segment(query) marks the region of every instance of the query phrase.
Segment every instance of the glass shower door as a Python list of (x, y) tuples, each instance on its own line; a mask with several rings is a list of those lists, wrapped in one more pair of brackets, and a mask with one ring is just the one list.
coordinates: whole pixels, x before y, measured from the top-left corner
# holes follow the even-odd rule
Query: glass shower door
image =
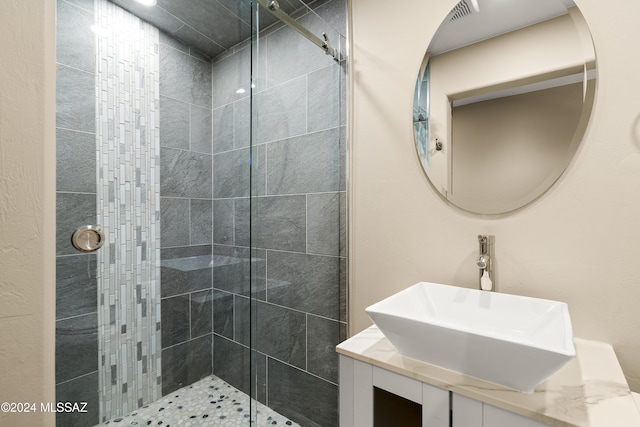
[[(346, 26), (346, 1), (334, 0), (312, 10), (297, 0), (289, 15), (301, 29), (328, 40), (329, 47), (339, 52), (337, 60), (301, 34), (300, 30), (277, 21), (258, 35), (252, 65), (253, 94), (252, 99), (251, 227), (252, 273), (251, 277), (252, 351), (257, 400), (301, 426), (334, 426), (338, 424), (338, 358), (334, 348), (346, 335), (346, 175), (345, 170), (346, 148), (345, 86), (346, 66), (343, 34)], [(260, 6), (257, 17), (273, 23), (274, 15)]]

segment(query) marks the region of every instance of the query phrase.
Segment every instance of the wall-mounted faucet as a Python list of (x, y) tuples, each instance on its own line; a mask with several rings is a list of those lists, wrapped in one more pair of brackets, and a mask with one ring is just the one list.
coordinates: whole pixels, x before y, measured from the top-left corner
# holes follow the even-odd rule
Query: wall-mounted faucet
[(492, 259), (495, 240), (494, 236), (490, 235), (478, 235), (479, 249), (479, 256), (476, 262), (476, 264), (479, 269), (479, 286), (481, 290), (486, 290), (490, 291), (494, 289), (495, 285), (493, 271), (493, 259)]

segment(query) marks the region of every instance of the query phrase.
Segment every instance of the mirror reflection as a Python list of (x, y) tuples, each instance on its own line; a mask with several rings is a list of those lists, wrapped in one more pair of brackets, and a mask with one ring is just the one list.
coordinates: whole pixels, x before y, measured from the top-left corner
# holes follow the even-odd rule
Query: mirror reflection
[(544, 193), (561, 175), (571, 160), (582, 138), (592, 109), (595, 90), (595, 54), (587, 26), (575, 4), (569, 0), (462, 0), (450, 13), (439, 28), (427, 51), (417, 81), (414, 99), (414, 127), (417, 151), (428, 178), (441, 195), (458, 207), (478, 214), (497, 214), (512, 211), (526, 205)]

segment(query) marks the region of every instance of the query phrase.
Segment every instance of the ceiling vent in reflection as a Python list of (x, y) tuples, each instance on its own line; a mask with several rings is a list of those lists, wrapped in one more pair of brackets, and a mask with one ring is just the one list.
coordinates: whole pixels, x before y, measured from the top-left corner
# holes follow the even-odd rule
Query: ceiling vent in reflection
[(477, 0), (461, 0), (451, 11), (448, 17), (448, 21), (451, 22), (455, 21), (469, 15), (474, 14), (479, 12), (479, 6)]

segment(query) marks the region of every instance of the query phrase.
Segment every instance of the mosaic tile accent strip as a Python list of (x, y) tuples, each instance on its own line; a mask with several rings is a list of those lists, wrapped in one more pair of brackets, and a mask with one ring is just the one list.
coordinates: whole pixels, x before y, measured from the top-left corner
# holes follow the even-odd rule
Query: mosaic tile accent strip
[(259, 426), (285, 426), (300, 427), (299, 425), (251, 398), (222, 380), (214, 376), (209, 376), (189, 386), (178, 390), (149, 405), (143, 407), (123, 417), (117, 417), (106, 422), (102, 425), (119, 426), (133, 426), (162, 425), (163, 427), (242, 426), (254, 425)]
[(159, 122), (159, 34), (157, 29), (106, 0), (95, 0), (97, 45), (96, 109), (98, 180), (98, 217), (107, 237), (107, 246), (98, 252), (98, 307), (100, 367), (100, 419), (105, 420), (122, 415), (161, 397), (160, 288), (160, 263)]

